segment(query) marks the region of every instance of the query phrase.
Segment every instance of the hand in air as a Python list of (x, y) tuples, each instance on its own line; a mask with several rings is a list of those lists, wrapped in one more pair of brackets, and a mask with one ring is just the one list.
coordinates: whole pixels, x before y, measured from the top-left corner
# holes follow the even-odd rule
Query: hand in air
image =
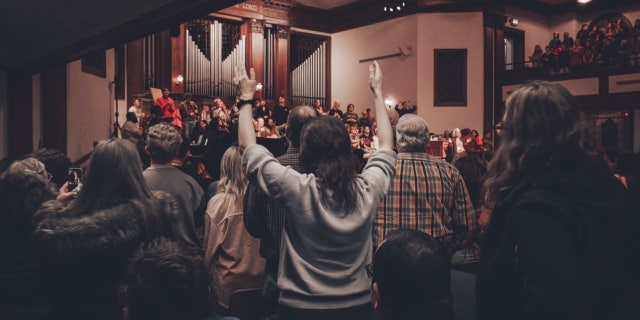
[(381, 95), (382, 89), (382, 80), (383, 78), (381, 70), (379, 64), (374, 60), (372, 64), (369, 67), (370, 74), (369, 77), (369, 82), (371, 90), (376, 94), (380, 93)]
[(253, 99), (254, 94), (256, 90), (255, 69), (250, 68), (249, 75), (248, 77), (245, 66), (242, 64), (237, 64), (235, 70), (235, 75), (233, 80), (235, 85), (237, 85), (238, 89), (240, 92), (240, 100), (249, 100)]

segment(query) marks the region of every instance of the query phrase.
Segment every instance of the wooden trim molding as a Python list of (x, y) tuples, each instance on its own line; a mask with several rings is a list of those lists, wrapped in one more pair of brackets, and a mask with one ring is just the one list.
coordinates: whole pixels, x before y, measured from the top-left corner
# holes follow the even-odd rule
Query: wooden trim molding
[(102, 50), (101, 51), (90, 54), (82, 58), (82, 71), (86, 73), (92, 74), (99, 77), (106, 78), (106, 51)]

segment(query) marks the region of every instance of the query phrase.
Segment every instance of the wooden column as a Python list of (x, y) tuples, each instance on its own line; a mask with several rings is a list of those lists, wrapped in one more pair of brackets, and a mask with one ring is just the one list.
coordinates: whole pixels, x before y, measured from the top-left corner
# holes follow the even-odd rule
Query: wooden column
[[(252, 19), (247, 21), (243, 27), (243, 35), (246, 31), (246, 59), (245, 59), (247, 68), (254, 68), (257, 82), (264, 83), (264, 21), (262, 20)], [(259, 92), (258, 97), (262, 98), (262, 92)]]
[(126, 44), (126, 67), (127, 105), (128, 106), (132, 105), (133, 103), (132, 95), (142, 93), (144, 90), (144, 78), (143, 53), (144, 41), (142, 38)]
[(290, 43), (289, 38), (290, 32), (290, 27), (286, 26), (276, 26), (276, 36), (274, 58), (274, 89), (275, 99), (281, 96), (290, 102), (291, 100), (289, 89), (289, 47)]
[(156, 68), (155, 72), (156, 76), (156, 85), (161, 89), (168, 88), (172, 91), (174, 85), (172, 75), (172, 40), (168, 29), (160, 32), (156, 35), (155, 51), (156, 57)]
[[(484, 94), (484, 105), (483, 132), (493, 131), (494, 122), (497, 118), (501, 117), (504, 110), (502, 100), (502, 76), (504, 69), (505, 60), (504, 53), (504, 25), (508, 19), (503, 12), (489, 11), (485, 11), (484, 14)], [(494, 139), (496, 138), (494, 133)]]
[(7, 104), (8, 157), (13, 158), (32, 152), (32, 145), (33, 131), (32, 120), (33, 116), (32, 97), (32, 78), (30, 73), (15, 73), (7, 73), (7, 87), (8, 91)]
[(171, 36), (171, 41), (172, 50), (171, 61), (171, 68), (172, 92), (181, 93), (185, 93), (184, 86), (184, 82), (177, 85), (175, 80), (178, 75), (185, 77), (185, 27), (183, 23), (177, 27), (179, 31), (179, 34)]
[[(68, 102), (67, 91), (67, 65), (63, 64), (59, 66), (45, 71), (41, 73), (42, 128), (43, 146), (56, 149), (68, 153), (67, 146), (67, 106)], [(71, 115), (77, 121), (81, 121), (82, 115)], [(70, 159), (74, 161), (77, 159)]]

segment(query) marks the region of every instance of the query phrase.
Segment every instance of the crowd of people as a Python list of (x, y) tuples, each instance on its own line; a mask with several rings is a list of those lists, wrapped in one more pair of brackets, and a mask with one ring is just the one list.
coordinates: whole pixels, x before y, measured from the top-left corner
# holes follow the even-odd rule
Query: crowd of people
[(603, 28), (593, 24), (590, 28), (588, 24), (583, 24), (574, 39), (569, 32), (564, 32), (561, 40), (559, 32), (553, 32), (553, 37), (546, 46), (536, 45), (533, 52), (528, 58), (532, 68), (542, 68), (547, 73), (565, 73), (578, 70), (584, 65), (597, 65), (601, 67), (617, 67), (635, 65), (639, 63), (637, 55), (640, 54), (640, 19), (636, 21), (634, 27), (630, 29), (621, 23), (621, 19), (616, 19), (607, 22)]
[[(638, 154), (617, 152), (609, 147), (596, 157), (583, 148), (585, 125), (576, 102), (563, 86), (546, 82), (526, 83), (510, 95), (499, 127), (500, 145), (493, 151), (491, 136), (480, 137), (476, 130), (455, 129), (439, 138), (451, 140), (451, 162), (427, 154), (430, 141), (436, 138), (410, 101), (391, 111), (384, 104), (381, 67), (374, 61), (368, 74), (375, 108), (356, 115), (353, 104), (343, 113), (337, 100), (326, 114), (319, 105), (288, 108), (283, 98), (273, 110), (254, 98), (256, 83), (253, 70), (237, 65), (234, 79), (241, 94), (230, 109), (219, 100), (215, 109), (201, 109), (187, 97), (177, 107), (167, 92), (157, 102), (155, 123), (142, 130), (137, 124), (144, 115), (132, 108), (128, 115), (134, 134), (101, 141), (95, 148), (79, 188), (70, 189), (67, 178), (70, 161), (60, 152), (39, 150), (7, 165), (0, 177), (0, 238), (0, 319), (178, 319), (201, 320), (234, 316), (230, 303), (235, 292), (262, 287), (262, 303), (253, 306), (269, 319), (619, 319), (632, 314), (639, 280), (634, 261), (638, 248), (636, 209), (640, 193)], [(192, 142), (218, 138), (203, 133), (212, 122), (220, 137), (237, 132), (237, 144), (222, 147), (217, 179), (201, 180), (203, 167), (186, 164)], [(267, 146), (273, 128), (286, 142), (286, 149), (275, 155)], [(471, 273), (452, 270), (459, 261), (476, 266)], [(256, 126), (266, 120), (266, 137)]]

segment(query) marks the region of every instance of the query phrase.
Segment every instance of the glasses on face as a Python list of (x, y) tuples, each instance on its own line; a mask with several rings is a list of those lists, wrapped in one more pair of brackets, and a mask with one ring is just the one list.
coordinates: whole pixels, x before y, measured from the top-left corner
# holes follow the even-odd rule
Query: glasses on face
[(370, 264), (365, 265), (365, 269), (369, 278), (373, 280), (374, 279), (373, 264), (374, 263), (370, 263)]

